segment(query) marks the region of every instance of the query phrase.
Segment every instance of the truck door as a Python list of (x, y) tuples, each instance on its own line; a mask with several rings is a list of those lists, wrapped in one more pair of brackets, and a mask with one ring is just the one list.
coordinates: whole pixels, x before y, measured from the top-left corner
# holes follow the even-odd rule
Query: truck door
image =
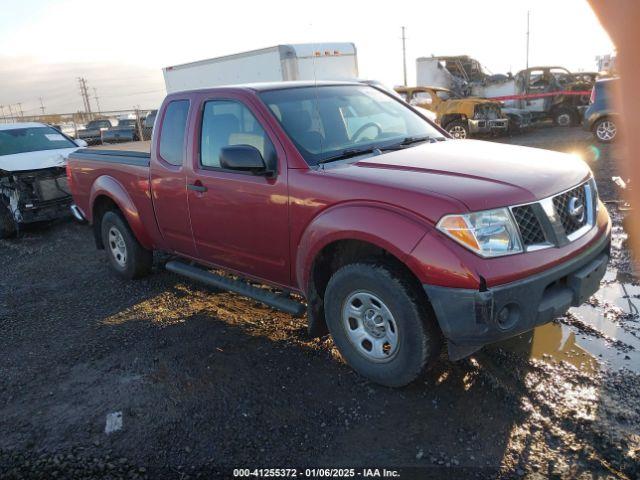
[[(534, 69), (527, 72), (528, 73), (526, 91), (527, 94), (535, 94), (546, 93), (549, 89), (548, 74), (543, 70), (538, 70)], [(524, 108), (532, 112), (541, 112), (545, 111), (545, 97), (540, 98), (526, 99), (526, 105)]]
[(196, 251), (192, 235), (188, 209), (186, 182), (186, 164), (187, 152), (186, 131), (190, 102), (187, 98), (173, 100), (167, 104), (162, 116), (157, 123), (155, 128), (159, 128), (159, 139), (154, 136), (156, 154), (152, 159), (150, 167), (151, 190), (154, 209), (159, 229), (168, 247), (174, 251), (189, 256), (195, 256)]
[[(241, 272), (285, 286), (290, 285), (287, 174), (285, 154), (275, 135), (266, 128), (264, 120), (255, 109), (239, 97), (229, 96), (225, 98), (203, 97), (195, 129), (196, 133), (192, 169), (188, 183), (188, 202), (194, 239), (199, 258), (222, 267)], [(220, 152), (223, 147), (240, 144), (254, 146), (262, 155), (265, 160), (277, 173), (273, 176), (223, 169), (220, 164)]]

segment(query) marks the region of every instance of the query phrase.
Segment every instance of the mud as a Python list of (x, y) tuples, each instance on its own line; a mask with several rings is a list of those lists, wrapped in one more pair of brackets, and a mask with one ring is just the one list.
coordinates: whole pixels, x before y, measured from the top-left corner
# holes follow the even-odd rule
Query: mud
[[(609, 180), (615, 173), (616, 146), (603, 148), (590, 161), (615, 221), (612, 261), (600, 291), (584, 306), (571, 310), (565, 317), (507, 342), (487, 347), (471, 358), (453, 363), (441, 357), (422, 381), (400, 390), (385, 389), (361, 379), (343, 364), (330, 339), (308, 339), (304, 319), (295, 319), (230, 293), (210, 291), (164, 271), (159, 257), (153, 275), (137, 282), (123, 282), (110, 274), (104, 255), (94, 249), (90, 229), (67, 220), (26, 230), (19, 239), (0, 243), (0, 478), (224, 478), (236, 467), (381, 466), (422, 468), (423, 476), (442, 478), (640, 478), (640, 359), (639, 324), (640, 290), (633, 257), (628, 251), (623, 219), (634, 210), (617, 212), (620, 196)], [(590, 136), (579, 129), (552, 128), (534, 131), (505, 141), (594, 155)], [(121, 427), (104, 430), (114, 414), (123, 421)]]

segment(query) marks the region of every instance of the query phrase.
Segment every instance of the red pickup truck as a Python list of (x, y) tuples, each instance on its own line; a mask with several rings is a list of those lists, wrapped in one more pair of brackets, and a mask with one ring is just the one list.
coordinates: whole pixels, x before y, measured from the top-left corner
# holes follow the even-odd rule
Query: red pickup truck
[(527, 331), (564, 313), (570, 306), (581, 304), (598, 289), (609, 258), (611, 223), (588, 166), (574, 155), (473, 140), (454, 140), (412, 107), (376, 87), (353, 83), (294, 83), (287, 82), (199, 90), (168, 95), (159, 111), (149, 153), (85, 149), (69, 155), (68, 180), (75, 200), (74, 215), (92, 223), (97, 247), (106, 249), (112, 268), (126, 279), (149, 273), (154, 249), (176, 255), (166, 265), (166, 269), (298, 315), (307, 314), (311, 335), (331, 334), (345, 361), (363, 376), (387, 386), (402, 386), (417, 378), (445, 343), (452, 360), (467, 356), (484, 345)]

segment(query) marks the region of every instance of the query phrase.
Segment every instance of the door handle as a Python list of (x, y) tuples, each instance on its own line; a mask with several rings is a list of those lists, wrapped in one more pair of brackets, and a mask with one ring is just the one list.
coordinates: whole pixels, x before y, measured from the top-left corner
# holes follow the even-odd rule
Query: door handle
[(209, 189), (207, 187), (203, 185), (201, 181), (197, 180), (192, 184), (188, 184), (187, 187), (190, 191), (191, 190), (198, 192), (205, 192)]

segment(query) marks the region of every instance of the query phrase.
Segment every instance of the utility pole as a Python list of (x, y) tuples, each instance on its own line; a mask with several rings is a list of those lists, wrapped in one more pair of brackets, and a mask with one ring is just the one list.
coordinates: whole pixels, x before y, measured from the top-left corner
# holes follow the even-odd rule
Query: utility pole
[(401, 26), (402, 32), (402, 39), (403, 61), (403, 70), (404, 86), (407, 86), (407, 77), (406, 56), (406, 41), (405, 30), (405, 26)]
[(10, 115), (10, 119), (13, 121), (15, 120), (12, 108), (11, 109), (11, 104), (9, 104), (8, 107)]
[(40, 109), (43, 116), (45, 113), (45, 109), (43, 101), (43, 97), (39, 97), (40, 102), (41, 106)]
[(91, 110), (90, 99), (86, 83), (86, 79), (83, 77), (78, 77), (78, 80), (80, 88), (80, 92), (83, 99), (84, 108), (86, 113), (88, 114), (89, 118), (92, 118), (92, 114)]
[(21, 102), (19, 102), (17, 103), (19, 112), (21, 119), (24, 116), (21, 104)]
[(97, 94), (97, 90), (94, 86), (93, 88), (94, 98), (96, 102), (98, 113), (99, 116), (101, 114), (101, 110), (99, 102), (99, 98)]
[(530, 68), (529, 67), (529, 50), (530, 30), (529, 28), (530, 24), (529, 22), (530, 18), (530, 12), (528, 9), (527, 14), (527, 21), (526, 42), (526, 69)]

